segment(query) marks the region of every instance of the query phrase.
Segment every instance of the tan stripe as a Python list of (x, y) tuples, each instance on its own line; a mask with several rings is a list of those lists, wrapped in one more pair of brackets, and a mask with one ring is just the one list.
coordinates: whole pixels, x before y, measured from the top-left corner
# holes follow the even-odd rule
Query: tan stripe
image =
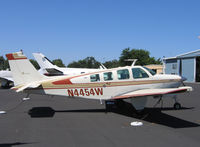
[(52, 89), (59, 88), (57, 89), (64, 88), (86, 88), (103, 87), (107, 87), (124, 86), (138, 85), (149, 84), (153, 84), (164, 83), (177, 82), (180, 80), (173, 80), (170, 79), (166, 80), (153, 80), (137, 81), (132, 81), (116, 82), (107, 82), (91, 83), (75, 83), (67, 85), (55, 85), (50, 82), (44, 83), (42, 85), (43, 88), (54, 88)]

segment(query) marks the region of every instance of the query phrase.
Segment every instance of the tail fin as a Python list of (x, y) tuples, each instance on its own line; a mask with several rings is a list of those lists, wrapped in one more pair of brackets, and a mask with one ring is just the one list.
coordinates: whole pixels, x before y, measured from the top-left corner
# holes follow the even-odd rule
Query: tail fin
[(42, 71), (45, 72), (45, 75), (50, 76), (59, 76), (64, 74), (62, 70), (59, 69), (61, 68), (55, 65), (46, 57), (41, 53), (33, 53), (33, 55), (41, 68)]
[(38, 72), (27, 58), (22, 52), (18, 52), (14, 53), (8, 54), (6, 56), (9, 61), (9, 63), (13, 77), (15, 86), (22, 84), (27, 84), (32, 82), (41, 80), (46, 79), (46, 77)]
[(36, 60), (41, 68), (42, 69), (55, 68), (55, 65), (46, 57), (41, 53), (33, 53), (33, 55)]

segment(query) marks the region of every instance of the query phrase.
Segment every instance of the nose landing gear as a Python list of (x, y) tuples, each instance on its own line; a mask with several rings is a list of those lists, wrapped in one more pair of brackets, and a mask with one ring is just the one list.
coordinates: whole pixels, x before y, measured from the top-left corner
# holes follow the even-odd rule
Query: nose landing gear
[(173, 98), (175, 100), (174, 107), (175, 110), (180, 110), (182, 107), (180, 103), (178, 102), (176, 94)]
[(175, 101), (174, 108), (176, 110), (180, 110), (182, 106), (181, 105), (180, 103), (176, 102)]

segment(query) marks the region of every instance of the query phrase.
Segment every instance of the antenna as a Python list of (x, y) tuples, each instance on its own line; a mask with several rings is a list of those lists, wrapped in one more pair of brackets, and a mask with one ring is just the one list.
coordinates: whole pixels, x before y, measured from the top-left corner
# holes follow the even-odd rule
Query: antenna
[(20, 51), (23, 55), (23, 49), (22, 49)]
[(101, 62), (100, 64), (100, 68), (103, 69), (107, 69)]
[(134, 66), (138, 59), (127, 59), (123, 60), (126, 61), (133, 62), (131, 66)]

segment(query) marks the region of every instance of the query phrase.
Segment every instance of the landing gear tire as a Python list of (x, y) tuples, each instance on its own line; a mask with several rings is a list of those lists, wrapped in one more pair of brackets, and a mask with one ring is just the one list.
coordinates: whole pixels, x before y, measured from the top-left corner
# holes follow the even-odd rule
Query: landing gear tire
[(181, 104), (179, 103), (175, 103), (174, 106), (175, 111), (176, 110), (180, 110), (181, 108)]

